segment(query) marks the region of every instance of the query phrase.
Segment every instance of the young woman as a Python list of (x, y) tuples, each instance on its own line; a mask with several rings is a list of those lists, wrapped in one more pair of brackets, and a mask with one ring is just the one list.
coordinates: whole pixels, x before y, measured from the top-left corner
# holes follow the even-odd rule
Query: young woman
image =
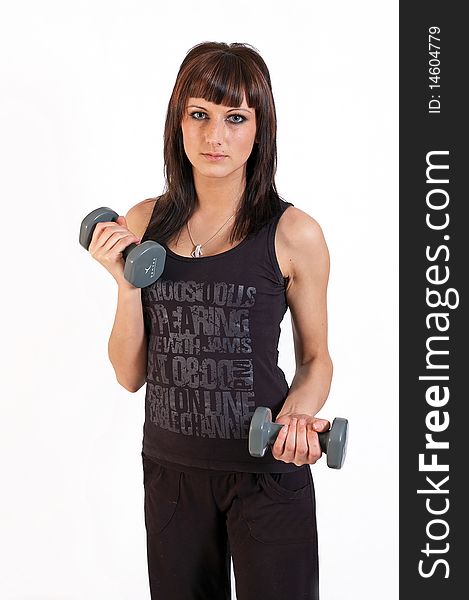
[[(108, 269), (118, 284), (118, 305), (109, 344), (109, 356), (119, 383), (133, 393), (147, 383), (142, 450), (148, 566), (151, 598), (161, 600), (230, 599), (230, 564), (232, 558), (238, 600), (318, 599), (318, 561), (314, 487), (310, 468), (321, 456), (317, 432), (329, 429), (330, 422), (315, 417), (328, 397), (333, 368), (327, 345), (327, 315), (326, 296), (329, 268), (328, 250), (319, 224), (309, 215), (279, 197), (274, 180), (276, 168), (276, 114), (268, 69), (258, 52), (248, 44), (202, 43), (192, 48), (182, 62), (168, 107), (164, 138), (166, 187), (161, 197), (141, 201), (116, 222), (97, 224), (89, 252)], [(147, 239), (155, 240), (166, 248), (165, 270), (159, 280), (145, 289), (135, 288), (124, 279), (122, 252), (127, 245)], [(259, 459), (248, 452), (248, 427), (257, 405), (271, 407), (273, 420), (284, 425), (272, 447)], [(280, 324), (288, 306), (290, 310), (297, 369), (290, 388), (277, 362)]]

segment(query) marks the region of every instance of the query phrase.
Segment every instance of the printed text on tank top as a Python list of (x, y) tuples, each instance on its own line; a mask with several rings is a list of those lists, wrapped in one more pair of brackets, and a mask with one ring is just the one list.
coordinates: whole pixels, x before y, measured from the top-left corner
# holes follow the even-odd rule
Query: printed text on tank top
[(296, 466), (275, 460), (268, 452), (262, 459), (249, 454), (247, 442), (250, 422), (257, 406), (269, 406), (275, 419), (288, 393), (288, 382), (278, 362), (280, 325), (288, 307), (284, 277), (279, 263), (274, 239), (282, 213), (294, 205), (282, 203), (280, 212), (254, 234), (249, 235), (233, 244), (229, 244), (229, 231), (208, 254), (197, 257), (190, 256), (193, 244), (204, 241), (198, 234), (207, 233), (205, 240), (214, 232), (201, 228), (185, 248), (181, 244), (163, 243), (168, 254), (163, 276), (151, 286), (142, 289), (142, 306), (148, 343), (144, 433), (142, 450), (148, 455), (175, 464), (212, 469), (258, 472), (285, 472), (295, 470)]

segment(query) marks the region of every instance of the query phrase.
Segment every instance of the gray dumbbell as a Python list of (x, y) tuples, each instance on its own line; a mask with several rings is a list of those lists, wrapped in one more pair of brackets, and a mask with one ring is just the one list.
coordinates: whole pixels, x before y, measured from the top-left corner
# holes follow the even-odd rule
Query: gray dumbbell
[[(150, 285), (160, 277), (164, 269), (166, 254), (165, 248), (156, 242), (148, 240), (140, 244), (133, 243), (126, 247), (122, 252), (125, 263), (124, 272), (124, 276), (127, 281), (136, 287), (142, 288)], [(114, 211), (107, 207), (102, 207), (94, 210), (87, 215), (81, 223), (79, 239), (80, 244), (88, 251), (96, 224), (100, 222), (109, 222), (116, 221), (119, 215)]]
[[(252, 456), (257, 457), (263, 457), (268, 446), (274, 443), (279, 431), (285, 425), (272, 422), (272, 414), (270, 409), (266, 407), (258, 407), (255, 411), (250, 424), (249, 435), (249, 451)], [(322, 451), (327, 454), (327, 466), (339, 470), (342, 466), (345, 458), (347, 442), (348, 426), (348, 419), (338, 417), (333, 420), (331, 428), (329, 431), (318, 433), (319, 440)]]

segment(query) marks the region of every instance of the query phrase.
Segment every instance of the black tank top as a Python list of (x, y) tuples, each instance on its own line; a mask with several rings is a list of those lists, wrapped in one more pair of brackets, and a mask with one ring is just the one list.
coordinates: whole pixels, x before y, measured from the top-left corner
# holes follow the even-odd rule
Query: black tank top
[(276, 258), (274, 238), (278, 220), (291, 203), (281, 200), (281, 211), (255, 234), (250, 234), (234, 247), (219, 254), (194, 258), (177, 255), (164, 244), (167, 254), (163, 275), (141, 292), (145, 329), (148, 341), (148, 355), (142, 452), (164, 464), (179, 465), (191, 469), (208, 469), (251, 472), (291, 472), (301, 467), (274, 458), (269, 447), (263, 458), (251, 457), (248, 448), (248, 436), (250, 421), (257, 406), (270, 407), (274, 421), (282, 407), (289, 390), (284, 373), (277, 364), (280, 325), (287, 308), (285, 289), (286, 283)]

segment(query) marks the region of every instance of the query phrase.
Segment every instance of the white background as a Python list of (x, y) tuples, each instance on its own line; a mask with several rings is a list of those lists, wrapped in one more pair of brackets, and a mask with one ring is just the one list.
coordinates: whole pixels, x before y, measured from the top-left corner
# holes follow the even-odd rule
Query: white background
[[(0, 597), (4, 600), (148, 600), (141, 450), (145, 387), (133, 395), (118, 385), (106, 353), (117, 297), (114, 279), (77, 244), (82, 217), (103, 204), (123, 214), (135, 203), (163, 192), (162, 141), (165, 111), (179, 65), (190, 47), (201, 41), (250, 42), (261, 52), (270, 69), (278, 116), (278, 190), (283, 197), (315, 218), (323, 228), (331, 256), (329, 292), (329, 345), (334, 364), (333, 386), (321, 416), (349, 418), (351, 436), (343, 470), (328, 469), (324, 459), (312, 468), (316, 487), (320, 553), (321, 600), (394, 600), (398, 595), (398, 457), (397, 284), (398, 3), (355, 0), (270, 2), (265, 1), (169, 2), (92, 0), (77, 2), (43, 0), (0, 4), (0, 186), (2, 234), (1, 312), (0, 517)], [(282, 324), (279, 362), (290, 383), (295, 370), (289, 311)]]

